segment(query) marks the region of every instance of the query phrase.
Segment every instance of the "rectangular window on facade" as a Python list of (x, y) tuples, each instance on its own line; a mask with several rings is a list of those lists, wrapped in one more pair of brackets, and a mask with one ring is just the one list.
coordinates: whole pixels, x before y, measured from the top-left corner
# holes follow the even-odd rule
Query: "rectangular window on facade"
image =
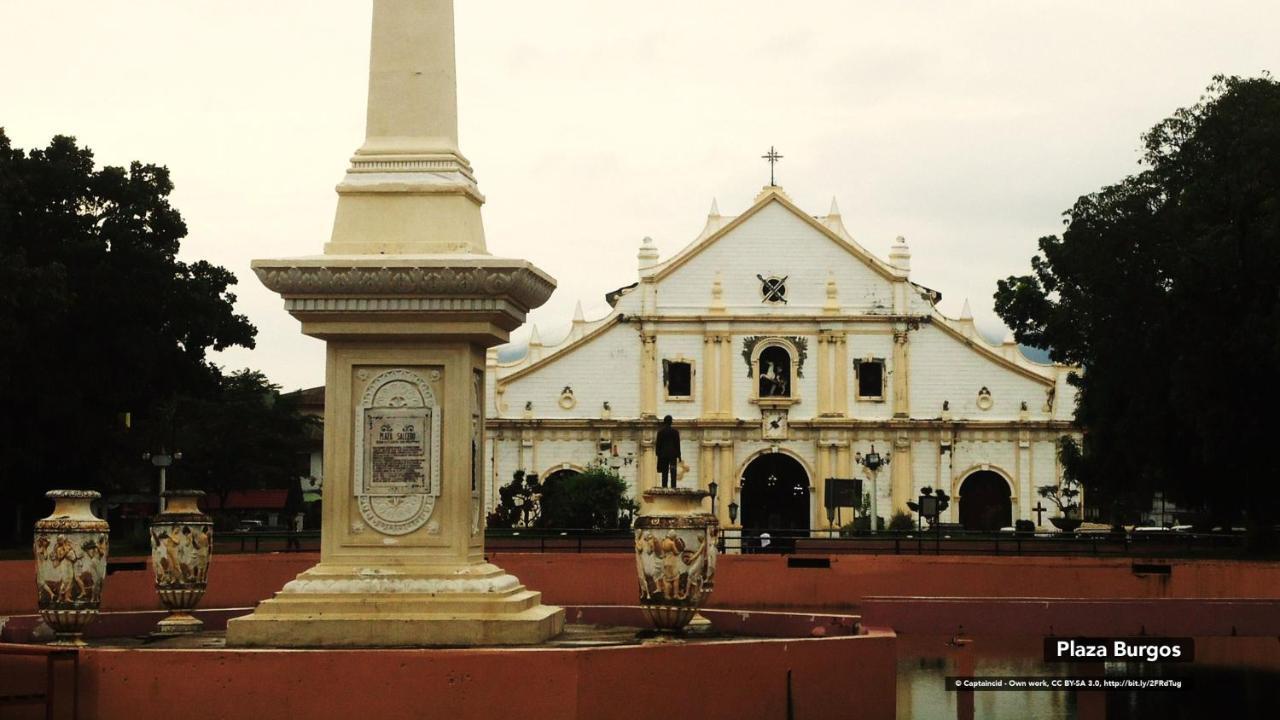
[(855, 371), (857, 382), (857, 393), (858, 399), (880, 401), (884, 396), (884, 384), (885, 376), (883, 359), (868, 359), (855, 361)]
[(663, 360), (664, 383), (666, 390), (667, 399), (689, 399), (692, 395), (692, 362), (684, 360)]

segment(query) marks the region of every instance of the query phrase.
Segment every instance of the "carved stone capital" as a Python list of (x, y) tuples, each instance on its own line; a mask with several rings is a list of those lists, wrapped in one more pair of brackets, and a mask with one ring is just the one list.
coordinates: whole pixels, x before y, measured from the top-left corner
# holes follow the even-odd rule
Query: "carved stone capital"
[(448, 299), (502, 298), (527, 311), (544, 303), (555, 287), (555, 281), (527, 261), (475, 256), (318, 256), (287, 259), (253, 261), (252, 268), (264, 285), (288, 299), (299, 297), (375, 297), (384, 296)]
[[(452, 323), (463, 334), (493, 336), (504, 342), (506, 333), (524, 321), (527, 311), (543, 304), (555, 288), (555, 281), (528, 261), (477, 255), (327, 255), (294, 258), (255, 260), (251, 267), (265, 286), (283, 296), (287, 310), (304, 323), (304, 332), (318, 336), (348, 332), (335, 324), (357, 320), (367, 326), (390, 323)], [(490, 331), (476, 328), (485, 327), (501, 328)]]

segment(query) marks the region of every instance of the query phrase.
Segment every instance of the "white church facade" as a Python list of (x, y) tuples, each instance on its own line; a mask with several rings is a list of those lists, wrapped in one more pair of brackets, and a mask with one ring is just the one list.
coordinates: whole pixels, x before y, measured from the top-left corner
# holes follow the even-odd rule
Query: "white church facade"
[(715, 512), (727, 526), (731, 502), (738, 507), (743, 528), (828, 529), (824, 478), (861, 478), (869, 491), (869, 472), (857, 459), (874, 451), (891, 459), (876, 475), (876, 511), (886, 520), (927, 486), (944, 489), (954, 498), (942, 520), (988, 530), (1025, 518), (1048, 530), (1049, 514), (1035, 511), (1038, 487), (1060, 482), (1057, 439), (1077, 432), (1070, 420), (1075, 399), (1066, 367), (1029, 361), (1011, 340), (994, 347), (980, 336), (967, 309), (958, 320), (945, 317), (937, 309), (938, 294), (910, 280), (910, 251), (900, 238), (886, 263), (865, 250), (846, 230), (837, 209), (819, 218), (800, 210), (779, 187), (766, 187), (743, 214), (723, 217), (714, 208), (698, 238), (665, 260), (647, 238), (639, 253), (639, 281), (607, 295), (612, 309), (604, 318), (586, 322), (579, 311), (566, 338), (556, 346), (544, 346), (535, 331), (523, 358), (502, 363), (495, 348), (488, 356), (486, 496), (491, 501), (517, 470), (546, 477), (603, 462), (617, 468), (635, 493), (659, 482), (653, 440), (662, 418), (670, 414), (682, 437), (683, 487), (718, 488)]

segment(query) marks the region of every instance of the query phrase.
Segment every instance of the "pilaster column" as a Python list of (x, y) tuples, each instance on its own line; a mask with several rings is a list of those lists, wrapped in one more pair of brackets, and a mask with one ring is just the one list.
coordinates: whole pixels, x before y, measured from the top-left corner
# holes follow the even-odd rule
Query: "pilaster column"
[(641, 429), (638, 443), (640, 452), (637, 464), (638, 480), (636, 484), (641, 495), (645, 490), (655, 487), (658, 483), (656, 461), (656, 450), (654, 445), (655, 433), (654, 429)]
[(656, 351), (656, 336), (648, 329), (642, 331), (641, 339), (642, 347), (641, 379), (640, 386), (641, 391), (640, 408), (642, 418), (652, 418), (656, 416), (656, 396), (657, 374)]
[(701, 404), (703, 417), (716, 417), (722, 414), (720, 407), (719, 388), (719, 336), (708, 334), (703, 336), (704, 346), (702, 369), (702, 387)]
[(734, 416), (733, 401), (733, 376), (734, 368), (733, 361), (734, 349), (733, 336), (726, 334), (717, 335), (720, 359), (718, 378), (720, 383), (719, 407), (723, 416), (730, 417)]
[(816, 446), (817, 462), (817, 476), (814, 480), (815, 486), (816, 507), (814, 511), (816, 515), (812, 521), (811, 527), (822, 530), (830, 529), (830, 522), (827, 517), (825, 496), (826, 484), (826, 478), (833, 477), (832, 470), (832, 450), (825, 438), (820, 438)]
[(849, 400), (848, 389), (848, 381), (851, 367), (849, 362), (847, 340), (847, 333), (841, 332), (832, 336), (835, 344), (834, 373), (834, 404), (833, 411), (836, 416), (844, 417), (848, 415)]
[(1033, 460), (1030, 431), (1021, 429), (1018, 434), (1017, 453), (1018, 497), (1014, 498), (1014, 520), (1027, 519), (1030, 514), (1030, 508), (1035, 504), (1032, 498), (1036, 495), (1033, 490)]
[(910, 437), (904, 432), (899, 432), (894, 441), (891, 467), (891, 510), (889, 514), (900, 512), (909, 512), (907, 502), (913, 498), (913, 475)]
[(958, 510), (958, 498), (954, 486), (954, 432), (949, 428), (944, 428), (940, 445), (940, 475), (939, 488), (944, 489), (952, 497), (948, 509), (943, 513), (942, 522), (955, 522)]
[(705, 436), (699, 440), (698, 448), (697, 489), (708, 490), (710, 484), (715, 478), (715, 447), (713, 442), (709, 442)]
[(903, 328), (894, 331), (893, 364), (892, 372), (893, 380), (893, 411), (894, 417), (909, 417), (910, 413), (909, 392), (909, 364), (908, 349), (909, 335), (907, 329)]
[(729, 518), (728, 507), (729, 503), (737, 501), (737, 487), (736, 466), (734, 460), (734, 446), (732, 442), (725, 442), (718, 446), (718, 478), (720, 496), (719, 501), (719, 519), (723, 527), (728, 527), (733, 524)]
[(825, 416), (831, 413), (833, 390), (831, 359), (829, 334), (825, 331), (820, 331), (817, 338), (817, 350), (816, 365), (818, 370), (817, 377), (817, 411), (819, 416)]

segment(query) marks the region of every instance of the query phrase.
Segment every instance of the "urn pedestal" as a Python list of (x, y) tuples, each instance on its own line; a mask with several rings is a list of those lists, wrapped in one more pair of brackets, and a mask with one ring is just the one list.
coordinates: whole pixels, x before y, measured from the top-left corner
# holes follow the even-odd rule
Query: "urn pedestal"
[(640, 514), (633, 523), (636, 552), (636, 565), (641, 604), (646, 615), (659, 631), (678, 632), (685, 628), (712, 592), (714, 579), (719, 526), (715, 517), (702, 508), (702, 500), (709, 495), (704, 491), (676, 488), (652, 488), (644, 492), (644, 501)]
[(204, 623), (190, 614), (207, 589), (208, 570), (212, 554), (213, 526), (211, 518), (199, 511), (198, 500), (205, 492), (194, 490), (176, 490), (165, 492), (166, 510), (153, 518), (150, 527), (150, 538), (156, 590), (161, 601), (170, 614), (158, 623), (155, 635), (174, 635), (196, 632), (202, 629)]
[(107, 522), (95, 516), (90, 504), (101, 497), (97, 491), (55, 490), (45, 494), (56, 503), (53, 514), (35, 523), (34, 544), (39, 614), (55, 632), (55, 645), (83, 645), (82, 637), (84, 629), (98, 616), (107, 563), (109, 527)]

